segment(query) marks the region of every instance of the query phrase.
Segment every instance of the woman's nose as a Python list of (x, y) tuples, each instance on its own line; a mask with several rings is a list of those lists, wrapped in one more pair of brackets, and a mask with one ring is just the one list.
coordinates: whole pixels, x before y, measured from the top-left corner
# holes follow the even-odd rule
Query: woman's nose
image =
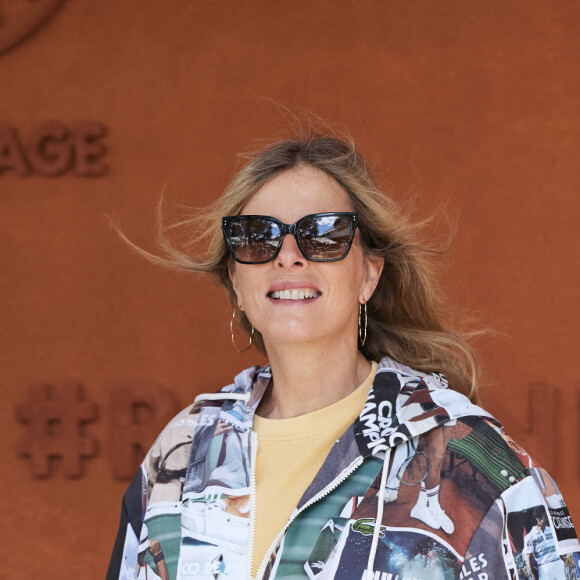
[(285, 268), (306, 266), (307, 262), (298, 245), (294, 235), (290, 234), (286, 234), (279, 252), (276, 258), (276, 266)]

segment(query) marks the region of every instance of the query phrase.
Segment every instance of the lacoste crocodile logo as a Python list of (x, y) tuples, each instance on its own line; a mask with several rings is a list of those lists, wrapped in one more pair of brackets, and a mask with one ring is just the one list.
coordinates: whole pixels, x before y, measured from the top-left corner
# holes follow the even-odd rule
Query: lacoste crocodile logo
[(0, 54), (4, 53), (20, 44), (35, 33), (39, 29), (54, 15), (59, 8), (67, 0), (0, 0)]
[[(354, 532), (355, 531), (364, 535), (372, 535), (376, 524), (374, 518), (365, 518), (354, 521), (352, 528)], [(385, 534), (386, 526), (381, 526), (379, 537), (384, 538)]]

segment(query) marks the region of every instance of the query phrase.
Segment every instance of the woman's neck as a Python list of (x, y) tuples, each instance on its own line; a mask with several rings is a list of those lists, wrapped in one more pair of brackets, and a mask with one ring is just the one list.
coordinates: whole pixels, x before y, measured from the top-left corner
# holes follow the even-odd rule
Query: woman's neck
[(371, 369), (371, 365), (354, 345), (336, 343), (327, 346), (299, 343), (301, 344), (266, 345), (273, 378), (271, 385), (264, 395), (257, 411), (259, 416), (271, 419), (286, 419), (306, 414), (326, 407), (344, 398), (356, 389), (367, 377)]

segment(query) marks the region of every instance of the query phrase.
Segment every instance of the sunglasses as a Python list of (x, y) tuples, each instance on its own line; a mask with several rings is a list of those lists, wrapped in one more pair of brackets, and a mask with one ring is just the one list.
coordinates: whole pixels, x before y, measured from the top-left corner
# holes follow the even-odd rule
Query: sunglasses
[(349, 252), (358, 222), (358, 214), (353, 212), (331, 212), (314, 214), (305, 216), (293, 224), (286, 224), (272, 217), (257, 215), (245, 215), (222, 217), (222, 227), (225, 240), (235, 260), (243, 264), (262, 264), (274, 260), (279, 252), (286, 234), (292, 234), (295, 238), (298, 246), (306, 259), (315, 262), (329, 262), (343, 260)]

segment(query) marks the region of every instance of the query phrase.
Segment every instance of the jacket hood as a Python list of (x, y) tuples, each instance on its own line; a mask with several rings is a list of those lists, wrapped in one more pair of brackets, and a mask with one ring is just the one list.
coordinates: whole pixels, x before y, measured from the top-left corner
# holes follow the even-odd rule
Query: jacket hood
[(457, 419), (468, 416), (478, 416), (487, 418), (497, 422), (490, 414), (470, 401), (467, 397), (449, 388), (447, 381), (443, 375), (422, 373), (399, 363), (388, 357), (384, 357), (379, 364), (374, 381), (362, 411), (354, 424), (355, 437), (360, 452), (363, 456), (376, 455), (445, 424), (454, 425)]

